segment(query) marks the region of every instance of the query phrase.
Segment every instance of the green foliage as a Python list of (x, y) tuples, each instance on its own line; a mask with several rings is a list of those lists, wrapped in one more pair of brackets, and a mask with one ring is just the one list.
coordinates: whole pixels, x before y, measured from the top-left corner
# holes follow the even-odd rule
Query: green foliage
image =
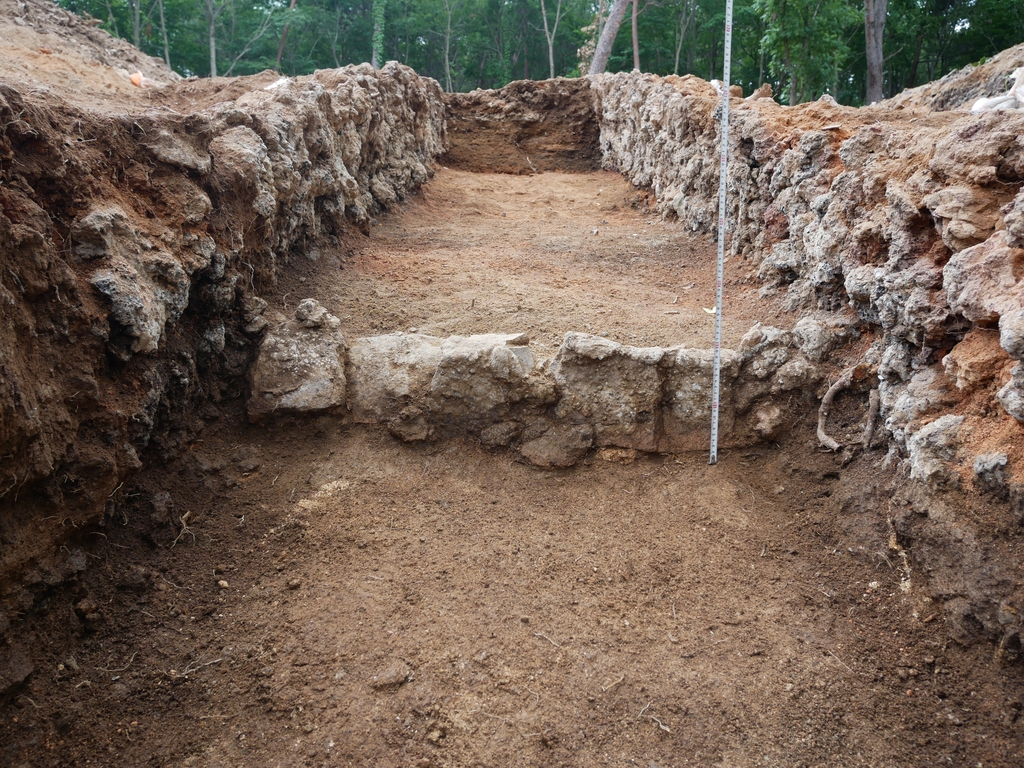
[(760, 15), (765, 28), (762, 42), (769, 55), (772, 70), (789, 91), (789, 103), (794, 104), (815, 98), (824, 92), (836, 93), (842, 68), (851, 54), (847, 41), (851, 31), (864, 19), (844, 0), (755, 0), (755, 9)]
[[(381, 61), (398, 60), (456, 90), (499, 87), (514, 79), (548, 77), (548, 57), (539, 0), (388, 0), (338, 0), (298, 0), (291, 11), (288, 0), (208, 0), (221, 9), (213, 24), (219, 73), (248, 74), (274, 67), (286, 24), (288, 32), (280, 64), (281, 72), (292, 75), (369, 60), (375, 48)], [(748, 92), (767, 80), (782, 101), (813, 99), (828, 91), (844, 104), (863, 102), (865, 68), (862, 0), (735, 0), (732, 79)], [(1024, 3), (1020, 0), (890, 0), (885, 39), (887, 96), (936, 78), (1024, 40)], [(656, 74), (692, 73), (706, 79), (721, 78), (725, 0), (640, 0), (638, 22), (641, 67)], [(210, 70), (207, 0), (162, 0), (164, 24), (160, 22), (160, 0), (59, 0), (65, 8), (101, 19), (105, 30), (133, 42), (136, 2), (140, 20), (138, 46), (148, 53), (163, 59), (165, 34), (171, 66), (184, 75), (208, 75)], [(565, 13), (553, 42), (556, 74), (579, 75), (578, 50), (584, 46), (600, 0), (562, 0)], [(630, 70), (634, 66), (628, 13), (613, 49), (607, 71)], [(547, 0), (550, 21), (557, 0)]]

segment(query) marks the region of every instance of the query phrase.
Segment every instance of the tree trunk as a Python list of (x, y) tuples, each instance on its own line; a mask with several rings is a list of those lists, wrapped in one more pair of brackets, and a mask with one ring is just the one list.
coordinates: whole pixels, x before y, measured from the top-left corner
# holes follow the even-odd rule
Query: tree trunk
[(171, 63), (169, 53), (169, 44), (165, 16), (163, 0), (157, 0), (159, 10), (159, 14), (162, 38), (165, 64), (171, 69)]
[(594, 57), (588, 74), (600, 74), (605, 71), (615, 38), (620, 27), (628, 4), (631, 0), (614, 0), (609, 16), (597, 44)]
[(444, 0), (444, 5), (446, 13), (446, 24), (444, 38), (444, 68), (446, 88), (446, 92), (452, 92), (451, 67), (450, 64), (450, 47), (452, 32), (452, 0)]
[[(275, 62), (275, 70), (280, 72), (281, 62), (289, 31), (290, 24), (286, 23), (283, 29), (281, 38)], [(291, 0), (289, 7), (289, 11), (294, 10), (296, 4), (296, 0)]]
[(638, 15), (638, 0), (632, 0), (632, 36), (633, 58), (633, 66), (634, 70), (640, 70), (640, 66), (637, 19)]
[(549, 26), (546, 10), (545, 0), (541, 0), (541, 8), (544, 26), (544, 30), (548, 48), (550, 79), (555, 79), (554, 48), (554, 42), (561, 16), (562, 4), (562, 0), (558, 0), (556, 7), (556, 13), (553, 25)]
[(870, 104), (884, 100), (884, 66), (883, 39), (888, 0), (864, 0), (866, 51), (866, 92), (865, 103)]
[(216, 38), (216, 31), (215, 31), (217, 15), (214, 8), (213, 0), (206, 0), (206, 6), (208, 10), (208, 37), (210, 70), (210, 77), (217, 77)]
[(133, 44), (136, 48), (140, 48), (141, 38), (141, 6), (142, 0), (130, 0), (129, 5), (131, 11), (132, 23), (132, 30)]
[(372, 39), (371, 66), (375, 69), (379, 69), (380, 59), (383, 52), (384, 40), (384, 31), (386, 7), (386, 0), (373, 0), (371, 13), (373, 22)]
[(923, 29), (918, 36), (916, 42), (915, 52), (909, 76), (904, 88), (909, 88), (914, 87), (916, 83), (925, 33)]

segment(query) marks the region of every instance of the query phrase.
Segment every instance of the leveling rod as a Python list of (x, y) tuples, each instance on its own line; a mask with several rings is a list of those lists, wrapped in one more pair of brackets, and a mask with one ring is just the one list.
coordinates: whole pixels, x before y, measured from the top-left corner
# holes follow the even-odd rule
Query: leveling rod
[(718, 459), (719, 413), (721, 374), (721, 355), (725, 242), (726, 232), (726, 207), (728, 154), (731, 52), (733, 8), (733, 0), (726, 0), (725, 40), (724, 55), (720, 140), (720, 177), (718, 201), (719, 208), (718, 227), (714, 355), (713, 366), (712, 397), (712, 414), (709, 464), (716, 464)]

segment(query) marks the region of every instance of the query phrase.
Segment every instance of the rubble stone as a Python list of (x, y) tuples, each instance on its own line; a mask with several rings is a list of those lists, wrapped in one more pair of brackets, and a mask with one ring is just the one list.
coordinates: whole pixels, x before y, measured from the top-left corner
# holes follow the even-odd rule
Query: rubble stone
[[(311, 413), (340, 410), (346, 403), (346, 380), (344, 368), (344, 341), (338, 318), (325, 312), (320, 325), (311, 327), (297, 318), (282, 323), (264, 337), (249, 375), (251, 398), (246, 402), (249, 420), (255, 422), (272, 414)], [(319, 314), (320, 304), (306, 305), (304, 309)]]
[(575, 423), (593, 424), (595, 443), (600, 446), (611, 445), (649, 451), (657, 447), (662, 393), (662, 375), (658, 366), (666, 352), (659, 347), (641, 348), (623, 345), (602, 337), (579, 333), (567, 333), (552, 366), (552, 373), (562, 395), (555, 411), (556, 417)]
[(964, 416), (947, 414), (926, 425), (908, 438), (907, 443), (911, 477), (933, 486), (939, 486), (949, 483), (954, 477), (947, 465), (955, 459), (960, 443), (960, 431), (964, 421)]
[(594, 443), (594, 429), (588, 424), (573, 424), (557, 423), (545, 431), (542, 435), (523, 444), (520, 450), (521, 455), (535, 466), (551, 469), (559, 469), (571, 467), (584, 457)]

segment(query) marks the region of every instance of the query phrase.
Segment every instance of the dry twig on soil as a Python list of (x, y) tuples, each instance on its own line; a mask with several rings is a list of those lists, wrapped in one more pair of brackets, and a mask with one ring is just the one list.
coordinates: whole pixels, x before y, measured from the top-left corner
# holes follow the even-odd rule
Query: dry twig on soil
[(194, 533), (188, 525), (191, 519), (192, 514), (191, 511), (187, 511), (178, 519), (182, 527), (181, 530), (172, 543), (170, 548), (174, 548), (183, 535), (187, 533), (192, 537), (193, 542), (195, 542), (196, 538)]

